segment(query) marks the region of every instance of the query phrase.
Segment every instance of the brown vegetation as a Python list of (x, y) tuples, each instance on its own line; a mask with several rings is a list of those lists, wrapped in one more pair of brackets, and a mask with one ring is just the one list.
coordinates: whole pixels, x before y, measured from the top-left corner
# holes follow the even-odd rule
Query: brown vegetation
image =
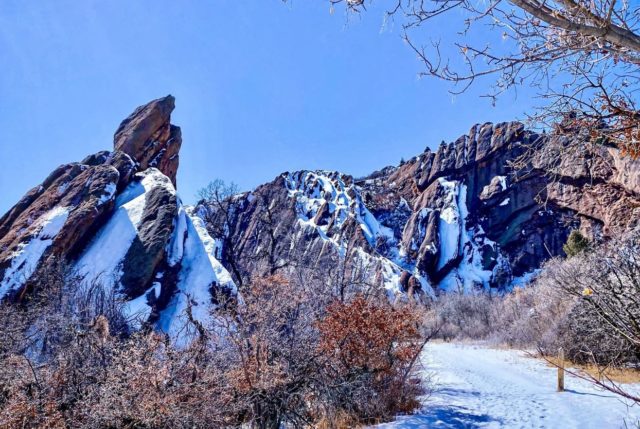
[(241, 301), (222, 305), (215, 313), (213, 325), (195, 329), (199, 334), (187, 348), (176, 348), (166, 336), (147, 328), (137, 332), (130, 332), (116, 295), (97, 285), (86, 286), (70, 273), (61, 268), (44, 274), (38, 293), (22, 305), (0, 304), (0, 428), (122, 427), (127, 428), (210, 428), (231, 427), (278, 428), (284, 424), (296, 427), (344, 427), (387, 418), (417, 406), (417, 396), (425, 390), (411, 370), (425, 341), (419, 312), (410, 306), (393, 307), (386, 301), (372, 301), (359, 296), (341, 303), (333, 294), (276, 276), (247, 282)]
[(451, 295), (441, 297), (430, 311), (430, 318), (442, 324), (441, 337), (445, 339), (480, 339), (523, 349), (534, 350), (551, 365), (557, 365), (557, 353), (561, 347), (571, 365), (566, 372), (591, 382), (632, 402), (640, 403), (640, 398), (631, 394), (619, 383), (634, 382), (640, 379), (640, 345), (638, 327), (640, 323), (640, 307), (638, 301), (640, 294), (640, 250), (638, 233), (634, 233), (605, 243), (585, 248), (566, 259), (554, 259), (545, 264), (544, 269), (531, 286), (502, 296), (487, 296)]

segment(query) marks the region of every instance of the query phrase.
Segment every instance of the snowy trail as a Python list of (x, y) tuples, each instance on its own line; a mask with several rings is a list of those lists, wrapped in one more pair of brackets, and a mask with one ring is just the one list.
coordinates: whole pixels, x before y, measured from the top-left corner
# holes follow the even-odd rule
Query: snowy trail
[[(556, 392), (556, 370), (536, 359), (528, 358), (521, 352), (509, 350), (498, 350), (479, 346), (443, 343), (433, 343), (424, 352), (422, 375), (430, 379), (434, 390), (431, 396), (425, 399), (421, 414), (400, 417), (396, 422), (376, 426), (380, 428), (562, 428), (599, 429), (635, 427), (640, 418), (640, 406), (629, 407), (612, 394), (597, 389), (587, 382), (567, 375), (565, 386), (567, 391), (560, 393)], [(636, 392), (640, 389), (634, 386)]]

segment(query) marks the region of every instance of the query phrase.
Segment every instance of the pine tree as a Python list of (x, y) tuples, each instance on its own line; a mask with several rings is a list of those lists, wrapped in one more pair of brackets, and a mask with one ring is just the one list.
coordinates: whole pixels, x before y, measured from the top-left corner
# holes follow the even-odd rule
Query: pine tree
[(563, 249), (567, 257), (572, 257), (576, 255), (581, 253), (586, 250), (590, 247), (590, 243), (588, 239), (581, 234), (578, 230), (572, 230), (567, 240), (566, 244), (563, 245)]

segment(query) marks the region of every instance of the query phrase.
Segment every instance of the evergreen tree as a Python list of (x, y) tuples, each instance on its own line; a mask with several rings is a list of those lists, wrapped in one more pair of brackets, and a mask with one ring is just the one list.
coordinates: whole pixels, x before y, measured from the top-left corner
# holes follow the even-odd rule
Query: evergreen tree
[(567, 240), (566, 244), (563, 245), (563, 249), (567, 257), (572, 257), (576, 255), (581, 253), (586, 250), (590, 247), (590, 243), (588, 239), (584, 236), (577, 230), (572, 230)]

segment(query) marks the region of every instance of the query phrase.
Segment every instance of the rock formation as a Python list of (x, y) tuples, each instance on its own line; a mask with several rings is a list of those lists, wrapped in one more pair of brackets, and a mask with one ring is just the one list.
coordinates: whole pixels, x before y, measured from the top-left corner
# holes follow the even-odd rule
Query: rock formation
[(137, 161), (140, 171), (152, 167), (158, 168), (165, 176), (170, 178), (174, 186), (176, 185), (176, 176), (179, 163), (179, 152), (182, 141), (180, 128), (170, 123), (170, 116), (175, 106), (175, 98), (170, 96), (155, 100), (138, 108), (127, 118), (122, 122), (115, 133), (114, 140), (114, 147), (116, 151), (121, 151), (128, 154)]
[[(571, 229), (578, 229), (594, 240), (636, 228), (640, 213), (640, 164), (622, 156), (615, 148), (602, 146), (568, 157), (562, 148), (580, 138), (579, 132), (570, 140), (531, 132), (518, 122), (476, 125), (454, 142), (424, 152), (399, 166), (387, 167), (362, 178), (326, 171), (285, 172), (271, 182), (229, 199), (223, 209), (201, 202), (194, 208), (184, 206), (175, 191), (181, 138), (180, 129), (169, 122), (175, 99), (169, 95), (140, 107), (120, 124), (114, 136), (114, 150), (98, 152), (77, 163), (60, 166), (0, 219), (0, 299), (19, 302), (37, 283), (38, 273), (63, 260), (86, 282), (99, 283), (123, 300), (133, 325), (147, 323), (177, 336), (182, 329), (186, 310), (197, 319), (205, 322), (216, 303), (217, 292), (236, 294), (235, 284), (223, 263), (241, 280), (278, 272), (301, 275), (311, 273), (342, 293), (349, 289), (374, 288), (394, 297), (435, 295), (441, 291), (507, 289), (533, 273), (551, 256), (560, 255)], [(533, 147), (544, 149), (525, 168), (513, 169), (512, 163)], [(208, 231), (224, 231), (225, 237), (211, 237)]]
[(0, 299), (19, 300), (29, 291), (38, 275), (60, 261), (64, 261), (88, 283), (99, 283), (126, 301), (130, 318), (140, 323), (148, 321), (160, 325), (168, 331), (177, 331), (185, 308), (193, 305), (192, 315), (206, 320), (214, 302), (211, 292), (216, 289), (232, 293), (236, 290), (230, 277), (214, 257), (213, 241), (199, 222), (187, 213), (176, 193), (175, 186), (181, 137), (180, 128), (170, 123), (170, 115), (174, 108), (174, 97), (166, 96), (139, 107), (119, 125), (114, 137), (114, 150), (100, 152), (86, 157), (83, 161), (60, 166), (39, 186), (30, 191), (0, 219)]
[[(442, 144), (434, 151), (428, 150), (397, 167), (388, 167), (358, 180), (337, 172), (307, 171), (283, 174), (274, 181), (236, 199), (233, 220), (229, 228), (236, 246), (236, 256), (247, 276), (281, 267), (322, 267), (328, 276), (335, 271), (339, 261), (346, 258), (349, 266), (365, 264), (370, 272), (369, 278), (393, 295), (419, 291), (430, 294), (445, 290), (508, 288), (528, 277), (549, 257), (563, 254), (562, 247), (572, 229), (580, 229), (593, 240), (635, 227), (640, 211), (638, 192), (640, 180), (639, 163), (623, 157), (615, 148), (600, 147), (586, 155), (553, 158), (557, 163), (539, 159), (527, 168), (514, 170), (511, 165), (533, 146), (559, 151), (569, 141), (527, 131), (520, 122), (474, 125), (468, 134), (449, 144)], [(204, 203), (198, 208), (212, 223), (225, 221)], [(263, 249), (272, 249), (268, 256)]]

